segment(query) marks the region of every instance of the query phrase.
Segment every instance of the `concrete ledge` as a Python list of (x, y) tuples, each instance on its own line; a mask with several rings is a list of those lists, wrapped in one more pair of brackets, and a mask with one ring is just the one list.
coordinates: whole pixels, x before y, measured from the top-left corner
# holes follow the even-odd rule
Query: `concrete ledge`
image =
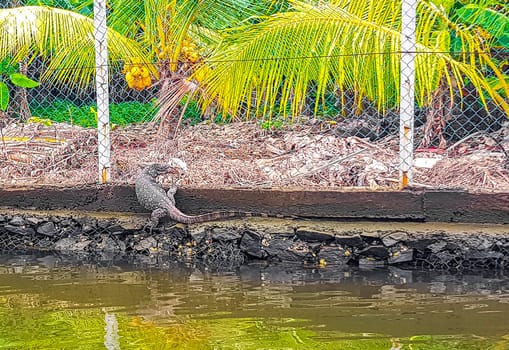
[[(306, 218), (322, 218), (338, 220), (386, 220), (431, 222), (486, 223), (509, 224), (509, 193), (470, 193), (462, 191), (435, 190), (386, 191), (341, 190), (335, 191), (306, 191), (271, 189), (209, 189), (183, 188), (178, 191), (176, 198), (179, 208), (190, 215), (219, 210), (236, 210)], [(63, 188), (59, 187), (10, 188), (0, 190), (0, 207), (26, 209), (55, 210), (59, 209), (135, 213), (145, 212), (137, 202), (132, 185), (86, 185), (84, 186)]]

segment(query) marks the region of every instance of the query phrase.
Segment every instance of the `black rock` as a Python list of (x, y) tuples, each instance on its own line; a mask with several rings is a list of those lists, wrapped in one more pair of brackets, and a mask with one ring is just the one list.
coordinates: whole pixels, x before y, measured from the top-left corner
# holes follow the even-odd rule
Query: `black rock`
[(279, 238), (277, 235), (276, 238), (267, 239), (267, 243), (264, 248), (268, 255), (281, 261), (303, 261), (310, 257), (312, 253), (307, 244), (301, 241), (293, 241), (292, 239), (284, 238)]
[(26, 223), (23, 217), (19, 216), (14, 216), (9, 222), (10, 225), (17, 226), (22, 226), (26, 224)]
[(316, 253), (323, 247), (323, 243), (315, 242), (306, 242), (307, 245), (312, 252)]
[(92, 232), (97, 230), (97, 220), (91, 218), (85, 217), (77, 220), (78, 222), (82, 227), (82, 231), (83, 233), (87, 233)]
[(345, 250), (340, 247), (336, 246), (325, 246), (320, 249), (318, 256), (319, 260), (323, 259), (327, 265), (344, 265), (348, 264), (351, 259), (351, 256), (348, 251)]
[(83, 240), (79, 240), (76, 242), (71, 250), (80, 251), (82, 251), (86, 249), (92, 242), (91, 240), (81, 239)]
[(389, 257), (389, 252), (387, 248), (385, 246), (381, 245), (374, 245), (366, 248), (358, 252), (359, 255), (364, 256), (368, 256), (383, 259), (385, 259)]
[(123, 254), (126, 250), (126, 245), (124, 241), (117, 241), (116, 244), (117, 242), (118, 251), (122, 252)]
[(106, 229), (113, 224), (111, 221), (98, 221), (97, 224), (98, 227), (102, 229)]
[(89, 233), (96, 231), (96, 227), (86, 224), (84, 226), (83, 224), (81, 231), (86, 234)]
[(437, 242), (437, 240), (436, 239), (428, 238), (420, 238), (418, 239), (413, 239), (406, 242), (406, 244), (409, 248), (413, 248), (419, 251), (424, 252), (427, 247)]
[(497, 241), (494, 245), (493, 247), (493, 251), (502, 252), (507, 254), (508, 256), (509, 254), (509, 241)]
[(374, 240), (379, 239), (381, 235), (381, 232), (377, 231), (367, 231), (360, 233), (360, 235), (361, 237), (370, 239), (371, 241)]
[(354, 247), (361, 248), (365, 246), (365, 243), (361, 236), (357, 234), (350, 236), (335, 236), (335, 239), (338, 244), (343, 245)]
[(55, 248), (56, 250), (65, 251), (72, 251), (76, 250), (76, 246), (77, 240), (76, 238), (66, 237), (68, 238), (63, 238), (59, 240), (55, 243)]
[(310, 242), (325, 242), (334, 240), (334, 236), (325, 232), (322, 232), (309, 229), (303, 229), (299, 228), (296, 230), (296, 234), (299, 239), (303, 241)]
[(42, 238), (44, 239), (40, 239), (35, 242), (34, 247), (35, 248), (43, 250), (49, 250), (54, 248), (54, 243), (51, 239), (47, 238)]
[(111, 252), (120, 250), (118, 245), (114, 239), (113, 238), (103, 234), (102, 241), (98, 244), (97, 249), (98, 249), (102, 251), (107, 251)]
[(138, 243), (133, 247), (134, 250), (139, 251), (149, 250), (149, 249), (157, 247), (157, 241), (154, 237), (150, 236), (146, 238), (145, 238)]
[(208, 233), (205, 229), (202, 229), (198, 230), (193, 230), (189, 232), (195, 242), (199, 243), (203, 241), (207, 236), (208, 238)]
[(387, 260), (390, 265), (395, 264), (413, 261), (414, 257), (414, 251), (413, 249), (409, 249), (407, 250), (396, 251), (391, 254), (391, 255)]
[(464, 250), (467, 244), (451, 242), (447, 242), (445, 249), (452, 251), (459, 250), (457, 251)]
[(57, 232), (57, 230), (54, 223), (50, 221), (51, 222), (47, 222), (43, 223), (37, 227), (37, 233), (40, 234), (48, 236), (54, 236)]
[(74, 225), (74, 221), (73, 220), (69, 218), (66, 218), (60, 221), (60, 226), (66, 227), (69, 226)]
[(123, 227), (117, 224), (110, 225), (107, 229), (108, 232), (114, 235), (118, 235), (123, 234), (125, 230), (124, 229)]
[(42, 220), (40, 218), (34, 217), (28, 217), (26, 218), (25, 219), (25, 220), (28, 224), (33, 225), (38, 225)]
[(400, 242), (406, 241), (408, 238), (408, 234), (405, 232), (394, 232), (389, 234), (382, 237), (381, 239), (383, 244), (388, 247), (392, 246)]
[(59, 223), (62, 219), (59, 217), (54, 216), (50, 217), (49, 221), (51, 221), (55, 223)]
[(7, 221), (7, 217), (2, 215), (0, 215), (0, 222), (4, 222)]
[(240, 248), (242, 252), (250, 256), (261, 259), (266, 258), (267, 254), (262, 248), (262, 238), (259, 234), (250, 231), (246, 231), (241, 239), (239, 248)]
[(211, 238), (217, 241), (232, 241), (240, 239), (242, 236), (237, 230), (229, 228), (212, 228)]
[(358, 263), (359, 265), (359, 267), (369, 267), (367, 268), (376, 267), (381, 267), (385, 266), (386, 263), (385, 260), (380, 260), (372, 258), (361, 258)]
[(441, 251), (447, 246), (447, 242), (443, 241), (438, 241), (427, 246), (428, 249), (432, 251), (430, 252), (437, 253)]
[(31, 235), (35, 234), (35, 230), (30, 227), (22, 226), (15, 226), (8, 224), (7, 223), (4, 227), (5, 230), (12, 233), (22, 235)]
[(437, 253), (429, 256), (428, 260), (434, 269), (444, 269), (455, 270), (462, 267), (461, 265), (463, 258), (456, 254), (454, 254), (448, 251), (441, 251)]

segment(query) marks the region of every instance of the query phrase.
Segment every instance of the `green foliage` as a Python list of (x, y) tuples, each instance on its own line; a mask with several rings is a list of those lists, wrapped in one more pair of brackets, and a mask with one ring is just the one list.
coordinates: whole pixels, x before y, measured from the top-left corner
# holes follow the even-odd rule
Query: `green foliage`
[(284, 121), (280, 119), (265, 119), (261, 121), (260, 126), (263, 129), (268, 130), (281, 129), (284, 125)]
[(91, 17), (93, 16), (93, 0), (23, 0), (22, 3), (25, 6), (46, 6), (58, 8), (75, 11), (83, 15)]
[(455, 13), (459, 20), (466, 24), (479, 26), (485, 30), (495, 39), (494, 46), (498, 46), (506, 48), (509, 48), (509, 16), (501, 11), (496, 9), (478, 4), (467, 4), (457, 9)]
[(110, 104), (110, 114), (111, 122), (118, 125), (125, 125), (140, 122), (145, 122), (151, 120), (155, 114), (156, 110), (155, 103), (142, 103), (133, 101), (135, 102), (126, 102), (115, 104)]
[(10, 94), (9, 87), (6, 81), (10, 81), (10, 83), (16, 86), (23, 88), (32, 88), (36, 87), (41, 84), (29, 78), (25, 75), (18, 72), (18, 65), (12, 63), (10, 57), (5, 57), (0, 63), (0, 111), (6, 111), (10, 100)]
[(9, 96), (9, 90), (7, 86), (4, 82), (0, 81), (0, 110), (5, 111), (7, 108), (9, 101), (10, 97)]
[[(40, 77), (41, 81), (49, 81), (53, 83), (83, 88), (90, 86), (95, 72), (95, 53), (93, 20), (84, 8), (85, 15), (76, 12), (78, 8), (73, 7), (74, 2), (66, 7), (72, 10), (57, 7), (41, 6), (29, 6), (0, 9), (0, 59), (10, 57), (15, 61), (26, 61), (29, 65), (36, 57), (44, 63), (44, 69)], [(152, 74), (156, 73), (154, 68), (146, 61), (147, 53), (140, 43), (126, 37), (112, 29), (108, 27), (108, 51), (111, 65), (119, 67), (124, 60), (134, 57), (139, 58), (141, 62), (146, 63)]]
[[(191, 99), (187, 104), (186, 101), (191, 97), (185, 96), (180, 103), (181, 107), (185, 107), (183, 119), (187, 121), (191, 125), (195, 125), (203, 121), (203, 112), (201, 107), (198, 101)], [(224, 115), (221, 111), (217, 113), (214, 113), (214, 117), (211, 121), (216, 124), (222, 124), (231, 122), (232, 118), (229, 114)]]
[[(187, 106), (184, 115), (184, 120), (187, 120), (191, 125), (195, 125), (201, 122), (202, 120), (202, 111), (200, 107), (196, 101), (192, 99), (187, 103)], [(188, 96), (185, 96), (180, 103), (182, 107), (186, 106), (186, 103), (189, 98)]]
[[(262, 118), (279, 115), (295, 118), (302, 113), (302, 107), (310, 104), (309, 95), (312, 88), (316, 89), (313, 114), (317, 115), (325, 97), (330, 91), (354, 91), (359, 108), (363, 99), (368, 99), (381, 111), (396, 107), (399, 102), (400, 26), (401, 1), (367, 1), (330, 0), (326, 1), (292, 1), (290, 10), (268, 16), (258, 23), (241, 25), (226, 32), (218, 46), (195, 71), (193, 75), (203, 88), (203, 107), (219, 104), (224, 110), (236, 116), (242, 116), (254, 114)], [(419, 105), (427, 105), (444, 79), (462, 89), (468, 82), (479, 94), (481, 103), (485, 105), (487, 97), (493, 100), (509, 114), (509, 106), (500, 93), (489, 86), (482, 68), (489, 67), (498, 75), (496, 63), (487, 53), (492, 42), (479, 37), (477, 28), (454, 22), (455, 18), (428, 1), (418, 1), (418, 20), (416, 31), (416, 98)], [(450, 55), (451, 43), (456, 37), (462, 50), (470, 55)], [(440, 1), (449, 9), (456, 5), (451, 1)]]
[(504, 85), (501, 81), (505, 81), (505, 85), (509, 85), (509, 75), (505, 74), (503, 74), (501, 78), (497, 77), (487, 77), (488, 83), (491, 87), (493, 89), (499, 92), (503, 97), (507, 98), (509, 97), (506, 93), (506, 90), (504, 89)]
[[(97, 106), (93, 104), (79, 106), (67, 100), (57, 100), (55, 102), (41, 106), (33, 106), (31, 109), (32, 115), (44, 119), (48, 119), (57, 122), (65, 122), (86, 127), (97, 127)], [(122, 126), (134, 123), (150, 121), (156, 112), (154, 103), (126, 102), (110, 105), (110, 123)]]
[[(470, 52), (468, 45), (466, 47), (460, 32), (466, 28), (473, 33), (476, 33), (486, 44), (486, 52), (490, 51), (489, 47), (501, 49), (503, 52), (509, 48), (509, 7), (497, 0), (482, 0), (464, 1), (444, 0), (448, 5), (442, 4), (452, 21), (458, 25), (450, 31), (450, 49), (455, 55), (459, 56), (463, 52)], [(492, 64), (480, 65), (481, 70), (484, 74), (488, 89), (500, 95), (503, 99), (507, 100), (509, 83), (509, 77), (505, 72), (504, 66), (507, 65), (507, 59), (503, 60), (498, 55), (493, 55), (492, 60)], [(439, 5), (441, 0), (432, 0), (435, 4)]]
[[(97, 109), (96, 104), (86, 104), (80, 106), (68, 100), (57, 100), (52, 103), (31, 106), (31, 112), (34, 117), (31, 118), (26, 122), (39, 123), (46, 125), (52, 121), (77, 125), (84, 127), (97, 127)], [(149, 103), (132, 102), (124, 102), (110, 105), (110, 121), (112, 125), (124, 126), (130, 124), (151, 121), (157, 111), (156, 101)], [(195, 125), (203, 121), (201, 108), (195, 100), (191, 100), (188, 104), (183, 119), (188, 121), (190, 125)], [(223, 113), (217, 113), (211, 121), (218, 124), (227, 123), (231, 122), (231, 116), (223, 117)], [(186, 97), (181, 104), (185, 104)]]

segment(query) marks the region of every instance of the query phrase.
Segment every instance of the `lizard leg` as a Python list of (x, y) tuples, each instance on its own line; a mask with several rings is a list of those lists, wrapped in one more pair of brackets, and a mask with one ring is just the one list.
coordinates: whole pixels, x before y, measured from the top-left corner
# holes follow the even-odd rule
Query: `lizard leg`
[(159, 223), (160, 219), (161, 219), (167, 215), (167, 210), (166, 210), (162, 208), (158, 208), (153, 211), (151, 215), (151, 226), (152, 228), (156, 227)]
[(173, 204), (174, 205), (176, 205), (176, 202), (174, 196), (176, 193), (178, 188), (176, 186), (172, 186), (174, 187), (169, 188), (167, 192), (167, 195), (170, 200)]

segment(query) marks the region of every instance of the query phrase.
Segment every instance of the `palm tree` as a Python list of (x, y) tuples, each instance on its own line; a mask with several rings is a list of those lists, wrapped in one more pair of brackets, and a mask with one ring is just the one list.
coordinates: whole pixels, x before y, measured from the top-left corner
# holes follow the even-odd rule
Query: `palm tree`
[[(371, 99), (381, 111), (399, 104), (400, 0), (375, 1), (367, 0), (352, 1), (346, 0), (314, 1), (293, 0), (291, 10), (276, 13), (253, 24), (249, 23), (230, 30), (214, 50), (195, 71), (193, 76), (200, 86), (191, 90), (200, 93), (203, 108), (217, 104), (225, 114), (270, 117), (276, 114), (293, 117), (299, 115), (312, 86), (316, 87), (315, 112), (324, 101), (327, 92), (332, 90), (341, 93), (354, 90), (359, 105), (364, 98)], [(459, 90), (468, 83), (478, 91), (480, 100), (485, 104), (488, 98), (494, 101), (509, 114), (509, 105), (499, 92), (490, 85), (482, 69), (488, 67), (497, 75), (501, 74), (486, 48), (487, 42), (479, 38), (476, 32), (451, 20), (443, 8), (429, 1), (421, 0), (418, 5), (416, 76), (416, 99), (420, 106), (431, 103), (434, 93), (445, 83), (449, 94), (453, 95), (453, 87)], [(451, 55), (449, 46), (453, 33), (461, 42), (466, 53), (461, 55)], [(163, 108), (171, 108), (176, 99), (167, 98)], [(176, 91), (168, 90), (165, 95), (171, 97)], [(506, 83), (503, 87), (507, 95), (509, 89)]]
[[(210, 47), (222, 40), (220, 32), (243, 21), (249, 21), (254, 17), (275, 12), (285, 6), (286, 1), (278, 0), (242, 0), (207, 1), (191, 0), (180, 1), (172, 0), (110, 0), (108, 23), (109, 28), (108, 37), (111, 68), (125, 63), (125, 72), (138, 65), (142, 65), (151, 72), (152, 77), (159, 81), (160, 90), (164, 90), (172, 82), (179, 82), (192, 72), (192, 65), (182, 62), (183, 43), (190, 38), (205, 52)], [(94, 73), (93, 30), (91, 15), (92, 0), (78, 2), (76, 7), (70, 8), (68, 2), (55, 0), (23, 0), (24, 4), (43, 3), (66, 8), (30, 6), (7, 9), (0, 9), (0, 59), (10, 56), (13, 62), (26, 61), (30, 63), (37, 57), (46, 62), (46, 69), (41, 78), (42, 80), (84, 88), (90, 85)], [(142, 88), (152, 84), (145, 84)]]
[[(160, 100), (163, 105), (169, 101), (174, 101), (173, 108), (161, 108), (155, 119), (159, 119), (164, 122), (179, 103), (184, 95), (194, 90), (194, 85), (189, 83), (187, 79), (194, 70), (196, 64), (223, 40), (224, 34), (230, 28), (241, 23), (250, 23), (257, 18), (274, 13), (287, 6), (287, 2), (280, 0), (234, 0), (212, 1), (187, 0), (183, 1), (157, 0), (146, 0), (142, 2), (135, 0), (113, 0), (111, 7), (110, 25), (121, 33), (140, 42), (149, 53), (148, 57), (157, 66), (159, 88), (162, 93)], [(192, 52), (186, 51), (187, 45), (193, 45)]]
[[(479, 64), (479, 71), (493, 90), (500, 94), (503, 98), (507, 99), (507, 87), (509, 83), (509, 76), (503, 72), (503, 58), (498, 57), (498, 52), (503, 52), (509, 50), (509, 6), (503, 4), (496, 0), (477, 0), (466, 3), (460, 1), (442, 2), (443, 10), (447, 15), (449, 24), (445, 25), (443, 29), (449, 34), (444, 37), (449, 41), (449, 49), (454, 57), (460, 57), (466, 53), (470, 52), (470, 42), (464, 42), (462, 35), (455, 35), (459, 31), (464, 31), (466, 27), (470, 33), (476, 35), (483, 55), (490, 57), (485, 65)], [(431, 105), (426, 114), (426, 121), (422, 143), (422, 147), (429, 147), (435, 138), (439, 140), (439, 148), (446, 148), (446, 141), (443, 132), (451, 117), (451, 110), (456, 102), (451, 98), (450, 87), (444, 75), (438, 87), (431, 96), (429, 105)], [(490, 124), (492, 117), (478, 110), (473, 112), (477, 114), (477, 125), (484, 114), (486, 126)], [(470, 113), (462, 113), (463, 124), (467, 121), (472, 122), (471, 117), (466, 116)], [(468, 91), (467, 94), (476, 93), (472, 98), (479, 100), (479, 92)], [(447, 48), (447, 40), (443, 48)], [(468, 105), (468, 98), (464, 98), (466, 102)]]
[[(62, 84), (68, 84), (82, 88), (89, 86), (95, 72), (94, 40), (93, 35), (93, 19), (72, 11), (56, 8), (37, 6), (26, 6), (6, 9), (0, 9), (0, 60), (10, 56), (12, 62), (25, 62), (29, 64), (37, 57), (43, 60), (47, 65), (40, 79)], [(109, 28), (108, 33), (110, 61), (114, 67), (121, 60), (133, 57), (146, 57), (146, 53), (139, 43)]]

